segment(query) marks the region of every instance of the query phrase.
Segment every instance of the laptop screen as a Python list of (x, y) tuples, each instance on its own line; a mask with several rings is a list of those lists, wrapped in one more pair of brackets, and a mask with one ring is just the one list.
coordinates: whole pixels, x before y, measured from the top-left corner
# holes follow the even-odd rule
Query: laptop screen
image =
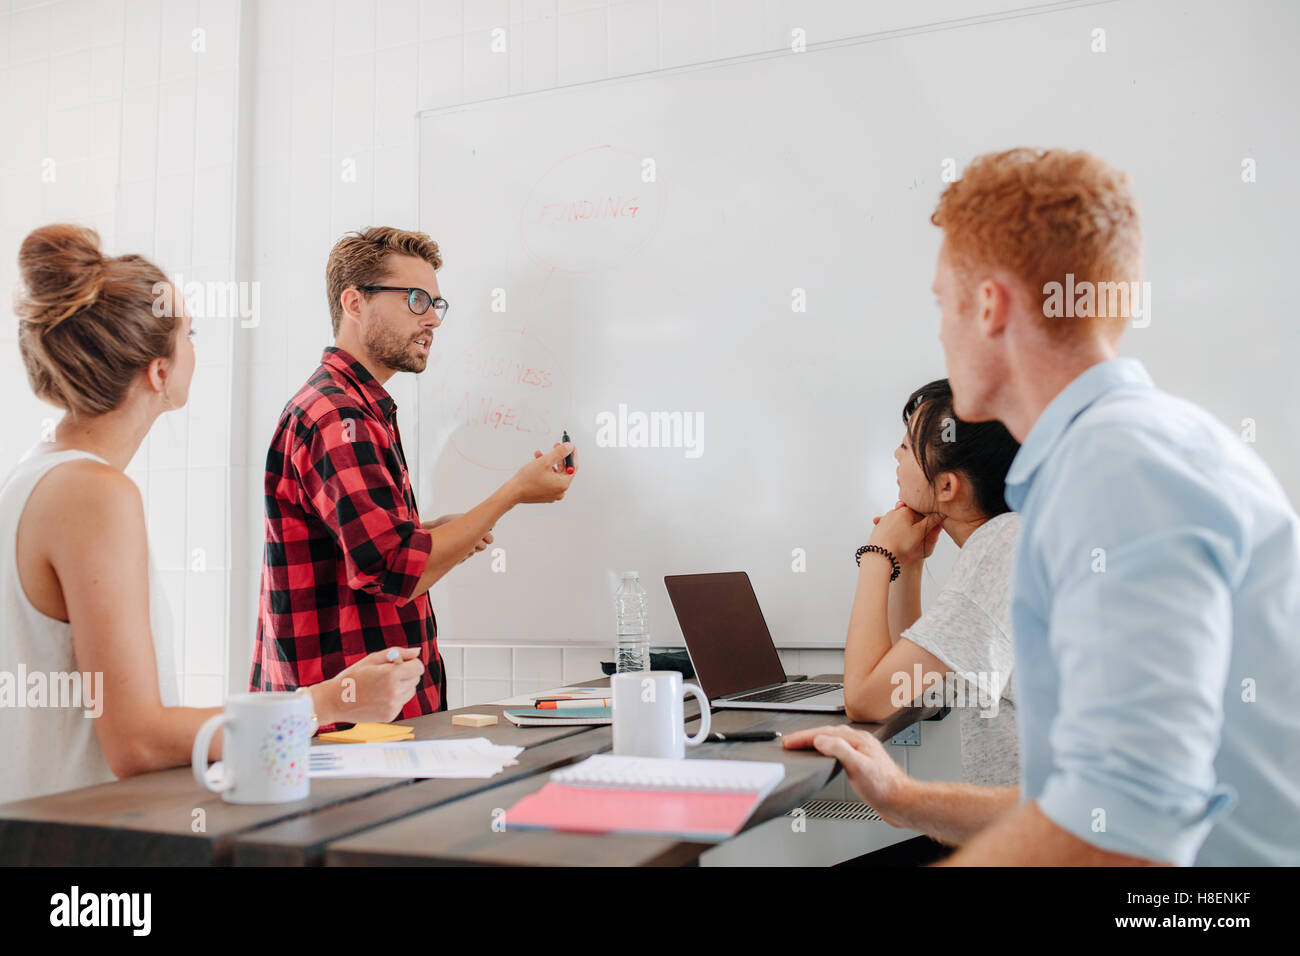
[(744, 571), (667, 576), (664, 580), (685, 640), (700, 686), (711, 699), (785, 681), (786, 677), (748, 576)]

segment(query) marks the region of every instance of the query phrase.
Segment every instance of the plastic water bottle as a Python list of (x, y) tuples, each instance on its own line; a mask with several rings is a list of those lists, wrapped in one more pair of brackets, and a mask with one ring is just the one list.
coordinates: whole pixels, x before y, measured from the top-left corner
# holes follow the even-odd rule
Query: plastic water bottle
[(646, 592), (640, 583), (638, 571), (624, 572), (621, 584), (615, 595), (617, 630), (616, 668), (618, 673), (649, 670), (649, 646), (648, 601)]

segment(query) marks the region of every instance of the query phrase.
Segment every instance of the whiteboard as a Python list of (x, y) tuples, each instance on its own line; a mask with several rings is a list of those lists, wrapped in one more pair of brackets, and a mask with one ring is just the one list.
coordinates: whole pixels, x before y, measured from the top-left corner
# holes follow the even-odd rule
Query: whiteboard
[[(1298, 256), (1296, 62), (1287, 46), (1299, 21), (1293, 4), (1111, 3), (926, 31), (908, 31), (422, 113), (420, 121), (420, 223), (444, 248), (441, 286), (452, 307), (419, 385), (417, 488), (426, 513), (466, 511), (566, 428), (579, 446), (579, 477), (563, 503), (516, 508), (495, 530), (506, 570), (482, 554), (454, 571), (432, 591), (445, 641), (523, 642), (612, 641), (615, 573), (634, 568), (648, 587), (655, 644), (681, 643), (662, 580), (664, 574), (746, 569), (778, 646), (842, 645), (855, 581), (854, 552), (896, 496), (893, 450), (902, 435), (901, 406), (912, 388), (944, 374), (931, 281), (941, 233), (928, 222), (941, 188), (942, 163), (1020, 144), (1093, 149), (1133, 175), (1144, 216), (1151, 325), (1127, 331), (1122, 350), (1143, 359), (1160, 385), (1203, 404), (1233, 428), (1253, 418), (1258, 448), (1295, 500), (1300, 463), (1292, 436), (1300, 432), (1295, 370), (1300, 353), (1300, 324), (1282, 282)], [(653, 411), (702, 424), (695, 445), (600, 446), (598, 425), (622, 408), (624, 424)], [(1241, 182), (1242, 157), (1257, 159), (1258, 182)], [(1091, 29), (1105, 26), (1107, 52), (1090, 51)], [(928, 594), (954, 554), (946, 538)]]

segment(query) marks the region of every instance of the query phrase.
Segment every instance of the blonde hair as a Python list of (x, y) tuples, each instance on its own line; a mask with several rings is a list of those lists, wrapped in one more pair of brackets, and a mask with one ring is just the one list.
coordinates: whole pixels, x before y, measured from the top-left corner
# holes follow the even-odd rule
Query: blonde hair
[(55, 224), (34, 229), (22, 242), (18, 257), (21, 286), (15, 297), (19, 346), (30, 385), (38, 397), (73, 414), (92, 416), (110, 411), (120, 406), (137, 375), (155, 358), (172, 358), (175, 342), (176, 316), (155, 314), (156, 284), (169, 282), (159, 267), (138, 255), (103, 257), (96, 231), (72, 224)]
[(334, 335), (338, 335), (342, 316), (341, 293), (349, 288), (379, 283), (387, 274), (386, 260), (390, 254), (405, 255), (423, 259), (431, 264), (435, 270), (442, 268), (442, 260), (437, 243), (424, 233), (388, 227), (372, 227), (365, 230), (345, 234), (332, 248), (326, 267), (327, 292)]
[[(954, 267), (971, 282), (990, 268), (1004, 269), (1022, 281), (1033, 302), (1041, 302), (1048, 283), (1065, 283), (1067, 274), (1073, 274), (1075, 283), (1137, 282), (1141, 275), (1141, 228), (1137, 203), (1130, 190), (1130, 178), (1092, 153), (1019, 148), (977, 157), (943, 193), (930, 221), (944, 230), (948, 253)], [(1078, 339), (1094, 320), (1108, 337), (1116, 338), (1126, 325), (1126, 316), (1063, 320), (1040, 317), (1045, 327), (1058, 339)], [(961, 290), (962, 301), (969, 301), (970, 287)]]

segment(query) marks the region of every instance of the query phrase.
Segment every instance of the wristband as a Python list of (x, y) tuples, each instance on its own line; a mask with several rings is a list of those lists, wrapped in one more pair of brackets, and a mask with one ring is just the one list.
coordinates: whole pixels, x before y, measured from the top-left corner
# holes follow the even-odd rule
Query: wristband
[(879, 553), (883, 555), (890, 561), (892, 568), (892, 572), (889, 580), (892, 582), (898, 578), (901, 572), (901, 566), (893, 554), (886, 549), (878, 545), (867, 544), (858, 549), (855, 555), (856, 562), (860, 567), (862, 555), (869, 552)]

